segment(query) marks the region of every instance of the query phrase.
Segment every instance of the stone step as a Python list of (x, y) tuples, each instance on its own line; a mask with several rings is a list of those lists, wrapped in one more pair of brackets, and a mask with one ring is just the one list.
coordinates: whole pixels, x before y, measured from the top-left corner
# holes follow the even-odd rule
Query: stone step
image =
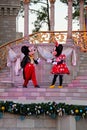
[[(4, 81), (0, 82), (0, 88), (23, 88), (23, 80), (20, 82), (16, 82), (8, 81)], [(46, 82), (42, 83), (39, 83), (40, 88), (49, 88), (50, 84), (50, 82)], [(30, 81), (27, 86), (29, 88), (34, 88), (34, 86), (32, 82), (33, 81)], [(58, 87), (58, 81), (55, 85), (55, 87)], [(66, 87), (67, 86), (64, 82), (63, 85), (63, 87)]]
[(85, 73), (86, 76), (87, 74), (87, 70), (85, 70), (81, 69), (80, 71), (79, 69), (79, 73), (81, 73), (81, 75)]
[[(87, 61), (86, 62), (87, 58), (87, 57), (84, 57), (80, 58), (80, 63), (82, 63), (82, 60), (85, 64)], [(85, 60), (84, 61), (84, 59), (85, 59)]]
[(68, 87), (81, 87), (79, 88), (83, 87), (87, 88), (87, 76), (85, 79), (82, 77), (80, 77), (74, 80), (69, 84), (68, 83)]
[(80, 58), (83, 57), (87, 57), (87, 53), (83, 53), (85, 52), (81, 53), (80, 51)]
[(87, 76), (82, 75), (75, 78), (78, 80), (83, 80), (81, 79), (86, 80), (87, 80)]
[(15, 85), (10, 81), (5, 81), (1, 82), (0, 80), (0, 89), (3, 88), (3, 89), (7, 88), (11, 88)]
[(83, 71), (83, 70), (87, 71), (86, 68), (87, 70), (87, 64), (85, 67), (81, 66), (79, 68), (80, 70), (78, 71)]
[(72, 87), (77, 88), (75, 87), (80, 88), (87, 88), (87, 84), (75, 83), (72, 83), (68, 84), (68, 87)]
[(82, 61), (80, 64), (80, 66), (84, 66), (84, 68), (87, 64), (87, 62)]
[(81, 62), (80, 67), (86, 67), (87, 65), (87, 63), (82, 63)]
[(65, 87), (61, 89), (57, 88), (52, 89), (48, 88), (47, 89), (45, 88), (14, 88), (4, 89), (0, 89), (0, 99), (5, 100), (19, 100), (32, 101), (36, 102), (41, 101), (45, 101), (43, 102), (50, 101), (58, 101), (62, 102), (60, 101), (75, 100), (83, 100), (87, 101), (87, 88), (71, 88)]
[(80, 72), (79, 70), (77, 78), (79, 76), (85, 75), (83, 76), (87, 76), (87, 71), (85, 74), (85, 70)]
[(72, 81), (73, 85), (75, 83), (83, 84), (87, 84), (87, 80), (85, 79), (81, 79), (79, 80), (74, 80)]
[(80, 56), (80, 60), (82, 60), (87, 59), (87, 54), (84, 56)]
[(87, 62), (86, 64), (84, 63), (82, 63), (81, 62), (80, 67), (86, 67), (87, 66)]
[(81, 56), (80, 54), (80, 59), (82, 59), (87, 58), (87, 54), (82, 54)]
[(29, 81), (28, 88), (23, 88), (22, 85), (23, 81), (22, 74), (19, 75), (21, 76), (15, 76), (15, 78), (11, 77), (10, 70), (9, 68), (5, 68), (4, 70), (0, 71), (0, 99), (3, 100), (18, 100), (22, 101), (31, 102), (47, 101), (52, 101), (61, 102), (59, 101), (65, 102), (69, 101), (70, 102), (74, 101), (74, 104), (76, 101), (81, 103), (81, 101), (87, 103), (87, 72), (86, 74), (87, 68), (87, 60), (84, 60), (87, 58), (87, 54), (86, 53), (84, 57), (82, 54), (80, 59), (81, 61), (80, 68), (80, 72), (79, 70), (78, 75), (75, 80), (73, 80), (70, 84), (66, 85), (64, 84), (62, 89), (57, 88), (58, 84), (54, 89), (50, 89), (49, 87), (50, 83), (49, 82), (45, 83), (46, 82), (40, 83), (40, 88), (34, 88), (34, 87), (31, 81), (30, 82)]

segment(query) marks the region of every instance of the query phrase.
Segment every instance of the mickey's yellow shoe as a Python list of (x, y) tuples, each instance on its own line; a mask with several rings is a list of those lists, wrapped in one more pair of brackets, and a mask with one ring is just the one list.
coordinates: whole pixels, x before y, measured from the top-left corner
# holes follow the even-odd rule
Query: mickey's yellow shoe
[(48, 88), (55, 88), (55, 85), (52, 85)]
[(63, 86), (58, 86), (58, 88), (63, 88)]

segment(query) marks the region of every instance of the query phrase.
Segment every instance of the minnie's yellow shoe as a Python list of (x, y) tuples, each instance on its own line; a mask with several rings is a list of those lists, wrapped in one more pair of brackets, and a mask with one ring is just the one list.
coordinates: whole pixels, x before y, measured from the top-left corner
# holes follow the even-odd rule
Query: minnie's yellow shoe
[(48, 88), (55, 88), (55, 85), (52, 85)]
[(58, 88), (63, 88), (63, 86), (58, 86)]

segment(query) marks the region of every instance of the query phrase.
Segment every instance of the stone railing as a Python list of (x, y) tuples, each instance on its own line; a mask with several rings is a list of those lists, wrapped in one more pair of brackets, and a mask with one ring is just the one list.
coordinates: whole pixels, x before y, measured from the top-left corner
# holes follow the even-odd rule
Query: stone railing
[[(35, 33), (31, 35), (30, 35), (27, 37), (25, 37), (25, 40), (27, 40), (31, 43), (35, 44), (42, 43), (53, 43), (55, 39), (60, 43), (65, 44), (66, 43), (67, 35), (67, 31), (56, 31), (54, 32), (50, 31), (52, 32), (46, 31), (47, 32), (43, 31), (41, 32)], [(87, 31), (72, 31), (72, 35), (73, 43), (78, 46), (81, 47), (82, 52), (83, 50), (87, 50)]]
[[(15, 130), (21, 129), (19, 130), (27, 129), (40, 130), (44, 128), (44, 126), (46, 130), (79, 130), (77, 129), (82, 130), (82, 127), (84, 127), (84, 130), (87, 130), (87, 126), (86, 123), (87, 119), (80, 119), (80, 117), (78, 116), (74, 117), (76, 116), (68, 116), (70, 115), (65, 116), (61, 116), (61, 115), (57, 118), (56, 119), (53, 112), (53, 116), (52, 117), (44, 116), (46, 115), (38, 116), (25, 116), (27, 117), (20, 115), (22, 116), (10, 114), (4, 113), (3, 116), (5, 117), (1, 117), (0, 121), (2, 122), (2, 126), (1, 124), (0, 129), (4, 129), (3, 128), (6, 130), (11, 129), (17, 129)], [(8, 124), (7, 122), (8, 119)], [(77, 119), (79, 120), (76, 120)]]
[[(25, 116), (23, 120), (22, 117), (24, 116), (20, 116), (11, 114), (4, 114), (4, 118), (3, 116), (1, 120), (2, 124), (0, 127), (0, 129), (6, 128), (5, 129), (5, 130), (12, 129), (17, 129), (15, 130), (21, 129), (19, 130), (28, 129), (33, 129), (34, 130), (39, 129), (37, 130), (43, 129), (44, 126), (46, 128), (44, 129), (51, 130), (57, 130), (56, 125), (57, 127), (56, 119), (53, 119), (47, 116), (42, 115), (44, 116), (40, 117), (36, 116), (38, 117), (34, 116), (33, 118), (32, 116), (26, 117)], [(8, 118), (8, 123), (6, 123), (6, 121)], [(4, 125), (5, 122), (5, 127)]]
[[(56, 39), (59, 43), (66, 44), (67, 35), (67, 31), (61, 31), (51, 32), (43, 31), (41, 32), (35, 33), (28, 36), (29, 37), (24, 37), (10, 42), (6, 43), (5, 44), (0, 46), (0, 69), (4, 68), (6, 65), (7, 49), (9, 47), (16, 46), (14, 45), (20, 44), (25, 42), (26, 43), (35, 44), (50, 43), (48, 44), (53, 43), (54, 39)], [(73, 31), (72, 33), (72, 37), (75, 45), (80, 47), (81, 49), (81, 51), (87, 51), (87, 37), (86, 39), (87, 35), (87, 32), (81, 31)]]

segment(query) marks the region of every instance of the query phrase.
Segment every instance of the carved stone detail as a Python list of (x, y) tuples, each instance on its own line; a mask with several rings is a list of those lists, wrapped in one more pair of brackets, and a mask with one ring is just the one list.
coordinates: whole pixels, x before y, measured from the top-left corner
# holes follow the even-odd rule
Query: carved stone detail
[(9, 15), (7, 16), (12, 15), (18, 16), (17, 15), (19, 11), (19, 7), (14, 6), (12, 7), (5, 6), (5, 7), (0, 5), (0, 15), (4, 16), (2, 15)]

